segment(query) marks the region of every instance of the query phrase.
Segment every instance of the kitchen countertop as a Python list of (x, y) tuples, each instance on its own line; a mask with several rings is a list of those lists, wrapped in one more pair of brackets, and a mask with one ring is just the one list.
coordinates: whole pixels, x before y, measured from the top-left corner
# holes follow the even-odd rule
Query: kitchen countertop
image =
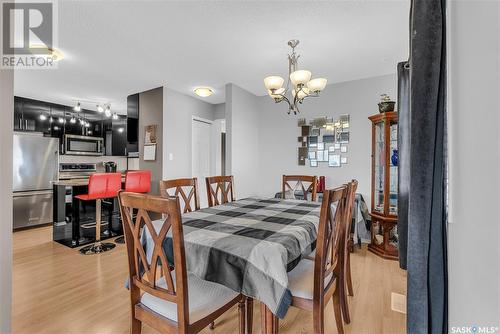
[[(57, 181), (53, 181), (52, 184), (58, 186), (87, 186), (89, 182), (89, 178), (88, 177), (86, 178), (81, 178), (65, 179), (61, 179)], [(122, 172), (122, 182), (124, 182), (125, 178), (125, 176)]]

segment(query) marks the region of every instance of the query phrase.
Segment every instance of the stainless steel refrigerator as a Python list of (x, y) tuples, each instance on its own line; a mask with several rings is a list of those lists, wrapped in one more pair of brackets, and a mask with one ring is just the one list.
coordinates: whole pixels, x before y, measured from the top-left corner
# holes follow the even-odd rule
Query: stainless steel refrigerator
[(20, 133), (15, 133), (13, 140), (13, 223), (14, 229), (42, 224), (51, 223), (53, 215), (53, 206), (52, 202), (53, 194), (52, 180), (53, 181), (58, 179), (58, 156), (59, 138), (44, 137), (40, 134)]

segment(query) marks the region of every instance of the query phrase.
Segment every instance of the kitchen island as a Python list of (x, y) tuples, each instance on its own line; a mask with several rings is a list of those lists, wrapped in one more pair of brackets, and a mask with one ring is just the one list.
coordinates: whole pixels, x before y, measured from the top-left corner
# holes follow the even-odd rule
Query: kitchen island
[[(76, 178), (72, 179), (63, 179), (53, 182), (53, 240), (69, 247), (78, 247), (90, 244), (95, 241), (95, 225), (96, 220), (95, 201), (81, 201), (75, 198), (76, 195), (85, 194), (88, 192), (88, 186), (89, 178)], [(123, 234), (117, 199), (110, 198), (102, 201), (102, 209), (101, 240), (117, 237)]]

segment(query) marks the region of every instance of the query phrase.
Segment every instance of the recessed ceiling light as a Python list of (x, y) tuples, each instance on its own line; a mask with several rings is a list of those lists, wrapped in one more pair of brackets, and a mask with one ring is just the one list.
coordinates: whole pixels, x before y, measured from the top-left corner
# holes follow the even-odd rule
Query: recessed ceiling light
[(213, 90), (212, 88), (208, 87), (198, 87), (194, 89), (194, 93), (199, 96), (202, 97), (208, 97), (212, 95), (214, 91)]

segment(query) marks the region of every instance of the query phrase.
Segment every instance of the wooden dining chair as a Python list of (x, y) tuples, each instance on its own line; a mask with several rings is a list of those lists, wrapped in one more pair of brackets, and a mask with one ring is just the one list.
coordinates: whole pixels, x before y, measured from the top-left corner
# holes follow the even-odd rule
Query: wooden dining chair
[[(309, 199), (308, 193), (311, 193), (311, 201), (316, 201), (317, 193), (317, 176), (299, 175), (283, 175), (282, 180), (282, 199), (296, 199), (295, 191), (300, 190), (302, 193), (304, 201)], [(309, 183), (309, 185), (304, 185), (304, 183)], [(290, 183), (294, 184), (293, 188)]]
[[(288, 274), (289, 286), (292, 296), (292, 301), (291, 305), (304, 310), (312, 311), (314, 334), (324, 334), (324, 309), (330, 299), (333, 299), (333, 310), (338, 334), (343, 334), (343, 324), (341, 311), (340, 288), (340, 279), (344, 266), (344, 258), (345, 242), (344, 231), (347, 188), (343, 186), (332, 190), (325, 190), (323, 194), (317, 240), (317, 249), (314, 261), (304, 259)], [(332, 205), (335, 201), (338, 205), (333, 213)]]
[[(181, 205), (183, 213), (191, 212), (200, 209), (200, 204), (198, 188), (197, 182), (197, 178), (183, 178), (179, 179), (164, 180), (160, 181), (160, 195), (163, 197), (177, 196), (182, 200), (183, 206)], [(176, 189), (172, 192), (168, 192), (173, 189)], [(189, 191), (188, 195), (185, 191)]]
[(344, 266), (343, 275), (341, 277), (341, 286), (342, 290), (341, 297), (341, 302), (343, 318), (346, 323), (350, 324), (350, 315), (347, 296), (353, 296), (353, 290), (350, 260), (350, 248), (349, 244), (351, 239), (351, 235), (352, 221), (356, 192), (358, 185), (358, 181), (354, 179), (346, 185), (347, 189), (347, 194), (345, 216), (345, 231), (344, 235), (345, 239), (344, 241), (345, 245), (344, 256)]
[[(120, 210), (123, 222), (128, 256), (129, 272), (129, 284), (131, 307), (131, 322), (130, 333), (135, 334), (141, 334), (142, 322), (162, 333), (197, 333), (207, 326), (237, 303), (239, 310), (239, 334), (245, 334), (245, 298), (232, 290), (221, 285), (200, 279), (191, 274), (187, 274), (184, 244), (184, 240), (179, 201), (177, 197), (166, 198), (134, 193), (120, 192), (119, 197)], [(148, 230), (154, 242), (151, 259), (148, 260), (142, 241), (142, 230)], [(173, 258), (169, 259), (164, 248), (165, 240), (170, 231), (172, 241)], [(164, 218), (158, 232), (150, 217), (150, 213), (161, 214)], [(132, 210), (138, 211), (135, 219), (131, 214)]]
[(211, 207), (222, 204), (235, 201), (234, 194), (234, 179), (232, 175), (230, 176), (220, 176), (206, 177), (206, 186), (207, 192), (208, 206)]

